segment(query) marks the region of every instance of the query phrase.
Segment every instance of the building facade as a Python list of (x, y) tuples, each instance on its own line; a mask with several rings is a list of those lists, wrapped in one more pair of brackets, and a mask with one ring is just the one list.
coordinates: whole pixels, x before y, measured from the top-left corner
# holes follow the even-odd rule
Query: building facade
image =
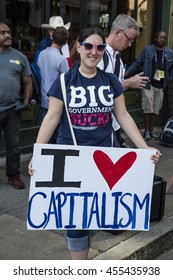
[[(168, 34), (167, 45), (172, 48), (173, 44), (173, 38), (172, 34), (173, 24), (173, 0), (85, 0), (14, 0), (10, 1), (6, 0), (0, 0), (0, 21), (8, 23), (11, 29), (13, 40), (13, 46), (18, 49), (26, 55), (31, 62), (36, 48), (41, 39), (46, 35), (46, 31), (40, 27), (42, 23), (48, 23), (50, 16), (59, 15), (63, 18), (64, 23), (71, 22), (69, 42), (70, 49), (78, 36), (79, 31), (84, 28), (94, 26), (101, 27), (106, 36), (109, 33), (111, 25), (116, 16), (121, 13), (127, 14), (136, 19), (140, 28), (140, 34), (131, 48), (124, 51), (122, 55), (125, 64), (130, 65), (139, 54), (145, 45), (152, 43), (153, 37), (156, 31), (163, 30)], [(21, 142), (21, 151), (26, 151), (30, 150), (35, 140), (38, 129), (38, 105), (31, 107), (29, 111), (22, 113)], [(139, 91), (128, 91), (126, 94), (126, 105), (132, 115), (136, 120), (136, 122), (140, 122), (140, 95)], [(3, 137), (1, 137), (0, 144), (0, 155), (4, 153), (5, 149), (4, 144)]]

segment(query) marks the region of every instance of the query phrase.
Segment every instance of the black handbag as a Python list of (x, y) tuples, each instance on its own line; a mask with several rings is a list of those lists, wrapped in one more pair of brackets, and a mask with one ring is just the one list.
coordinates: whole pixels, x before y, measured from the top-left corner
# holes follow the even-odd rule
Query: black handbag
[(152, 197), (151, 204), (150, 221), (158, 221), (162, 219), (164, 215), (165, 204), (166, 192), (166, 181), (162, 177), (155, 175), (154, 177), (153, 184)]

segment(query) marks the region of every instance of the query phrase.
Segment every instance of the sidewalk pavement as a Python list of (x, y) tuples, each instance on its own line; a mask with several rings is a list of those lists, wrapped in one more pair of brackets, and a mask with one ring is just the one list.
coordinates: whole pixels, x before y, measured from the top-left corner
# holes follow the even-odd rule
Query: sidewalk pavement
[[(37, 231), (27, 230), (26, 226), (27, 214), (27, 206), (29, 194), (29, 188), (30, 178), (27, 172), (27, 166), (32, 154), (21, 155), (21, 176), (26, 185), (25, 190), (15, 190), (8, 184), (5, 174), (5, 158), (0, 158), (0, 246), (0, 260), (58, 260), (63, 260), (70, 259), (70, 255), (67, 249), (63, 231)], [(124, 231), (116, 234), (106, 231), (99, 231), (95, 238), (90, 250), (89, 259), (101, 260), (148, 259), (155, 259), (163, 251), (173, 246), (173, 191), (166, 195), (165, 208), (163, 220), (151, 222), (149, 231)], [(156, 166), (155, 174), (161, 176), (166, 180), (173, 174), (173, 148), (162, 146), (158, 140), (151, 140), (148, 145), (158, 148), (162, 154), (161, 160)], [(160, 132), (158, 128), (158, 134)]]

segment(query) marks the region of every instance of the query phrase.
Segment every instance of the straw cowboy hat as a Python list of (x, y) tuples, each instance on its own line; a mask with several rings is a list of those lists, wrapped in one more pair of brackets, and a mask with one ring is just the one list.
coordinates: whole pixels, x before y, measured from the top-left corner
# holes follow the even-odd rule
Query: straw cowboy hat
[(54, 16), (49, 19), (49, 24), (43, 24), (40, 26), (44, 29), (57, 29), (55, 28), (60, 27), (62, 26), (68, 30), (70, 27), (71, 23), (69, 22), (66, 24), (65, 25), (63, 19), (59, 16)]

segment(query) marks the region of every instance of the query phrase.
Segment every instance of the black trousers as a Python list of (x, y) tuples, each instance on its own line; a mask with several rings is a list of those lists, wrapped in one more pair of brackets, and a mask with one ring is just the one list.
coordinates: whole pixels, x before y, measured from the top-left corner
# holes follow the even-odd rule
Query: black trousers
[(20, 135), (20, 131), (21, 117), (20, 119), (21, 114), (20, 112), (16, 112), (14, 108), (13, 108), (0, 113), (0, 138), (3, 130), (4, 134), (5, 141), (6, 147), (6, 174), (7, 176), (16, 175), (20, 173), (19, 171), (20, 167), (20, 156), (19, 147)]

